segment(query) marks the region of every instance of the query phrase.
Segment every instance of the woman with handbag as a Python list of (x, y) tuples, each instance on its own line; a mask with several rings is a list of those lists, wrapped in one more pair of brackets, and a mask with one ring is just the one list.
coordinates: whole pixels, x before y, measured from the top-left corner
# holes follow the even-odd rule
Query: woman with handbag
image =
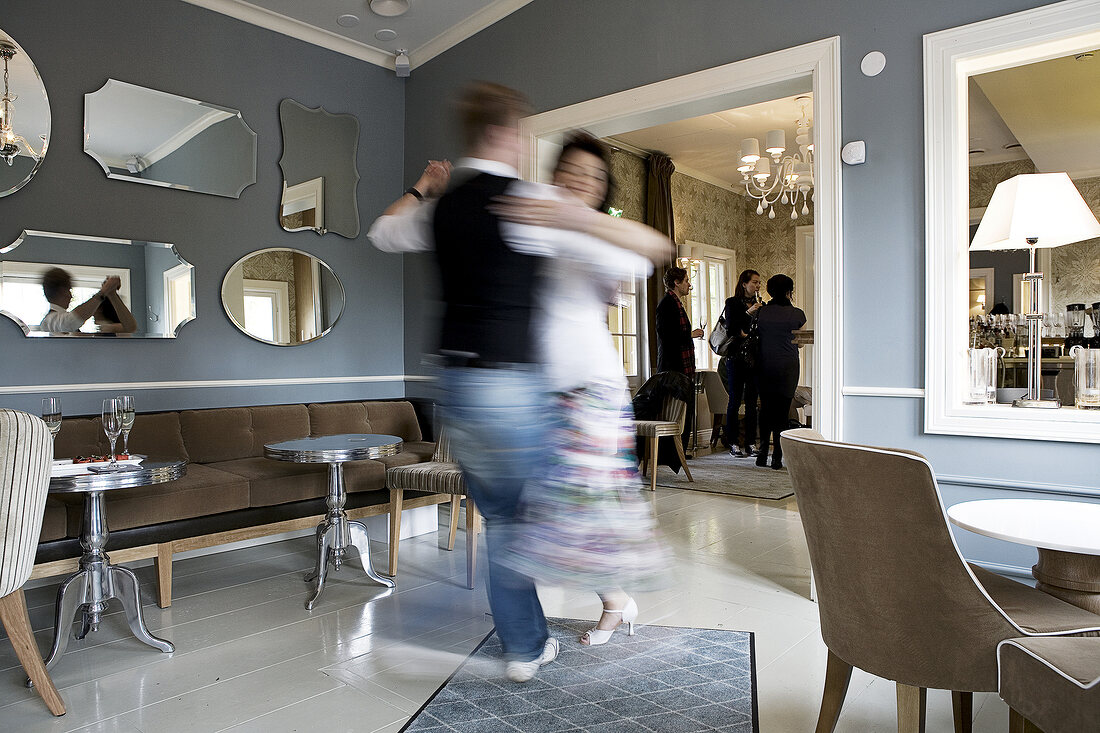
[(807, 319), (804, 312), (792, 304), (793, 282), (787, 275), (779, 274), (768, 279), (767, 291), (772, 300), (758, 312), (757, 321), (760, 337), (760, 355), (758, 375), (761, 403), (761, 443), (756, 462), (757, 466), (766, 467), (770, 441), (774, 443), (771, 467), (777, 470), (783, 468), (779, 435), (787, 426), (790, 408), (799, 378), (798, 346), (792, 341), (792, 333), (805, 325)]
[[(755, 333), (756, 315), (761, 306), (758, 294), (762, 279), (756, 270), (746, 269), (739, 276), (734, 295), (726, 300), (723, 315), (728, 331), (735, 336), (727, 352), (727, 381), (729, 395), (724, 440), (734, 458), (745, 458), (753, 456), (757, 425), (757, 403), (758, 395), (754, 347), (758, 343)], [(739, 441), (740, 430), (739, 413), (742, 399), (745, 403), (745, 435), (743, 444)]]

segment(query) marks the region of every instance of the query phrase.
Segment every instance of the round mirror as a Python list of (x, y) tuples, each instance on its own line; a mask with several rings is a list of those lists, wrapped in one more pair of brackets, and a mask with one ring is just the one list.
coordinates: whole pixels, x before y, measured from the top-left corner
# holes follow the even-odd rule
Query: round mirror
[(221, 292), (223, 306), (232, 322), (247, 335), (266, 343), (283, 346), (299, 345), (320, 338), (330, 331), (343, 311), (345, 299), (342, 284), (327, 264), (305, 252), (284, 248), (269, 248), (250, 253), (236, 262), (229, 270), (223, 281)]
[(10, 195), (26, 184), (37, 171), (46, 153), (50, 134), (51, 120), (49, 103), (45, 88), (31, 59), (12, 38), (0, 29), (0, 60), (2, 75), (0, 98), (0, 197)]

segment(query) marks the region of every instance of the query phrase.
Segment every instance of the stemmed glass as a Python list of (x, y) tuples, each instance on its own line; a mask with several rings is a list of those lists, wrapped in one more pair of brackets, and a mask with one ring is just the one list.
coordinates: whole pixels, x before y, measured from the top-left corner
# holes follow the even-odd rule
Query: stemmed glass
[(41, 412), (43, 421), (45, 422), (52, 436), (56, 436), (61, 427), (62, 421), (62, 416), (61, 401), (59, 397), (47, 397), (42, 399), (42, 408)]
[(103, 399), (101, 416), (103, 429), (110, 442), (110, 464), (102, 469), (106, 471), (112, 471), (117, 470), (117, 459), (115, 453), (117, 440), (122, 430), (123, 419), (121, 401), (115, 398)]
[(117, 397), (121, 405), (122, 413), (122, 433), (124, 442), (123, 453), (129, 456), (128, 443), (128, 438), (135, 421), (135, 398), (131, 395), (121, 395)]

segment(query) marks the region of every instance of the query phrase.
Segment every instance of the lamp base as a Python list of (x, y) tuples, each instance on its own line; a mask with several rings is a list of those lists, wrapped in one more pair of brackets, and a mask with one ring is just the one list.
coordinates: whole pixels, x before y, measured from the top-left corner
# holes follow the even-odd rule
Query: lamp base
[(1057, 409), (1061, 407), (1061, 402), (1056, 399), (1051, 400), (1037, 399), (1030, 399), (1023, 397), (1013, 401), (1013, 407), (1032, 408), (1036, 408)]

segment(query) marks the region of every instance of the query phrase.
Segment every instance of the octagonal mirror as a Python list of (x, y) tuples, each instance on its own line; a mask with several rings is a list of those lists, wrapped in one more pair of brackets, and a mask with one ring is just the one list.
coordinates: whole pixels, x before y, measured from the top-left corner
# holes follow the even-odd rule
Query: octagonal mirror
[(329, 266), (309, 253), (287, 248), (269, 248), (250, 253), (236, 262), (228, 271), (223, 281), (221, 292), (223, 306), (233, 324), (249, 336), (265, 343), (282, 346), (300, 345), (321, 338), (331, 330), (344, 309), (344, 291), (341, 283)]

